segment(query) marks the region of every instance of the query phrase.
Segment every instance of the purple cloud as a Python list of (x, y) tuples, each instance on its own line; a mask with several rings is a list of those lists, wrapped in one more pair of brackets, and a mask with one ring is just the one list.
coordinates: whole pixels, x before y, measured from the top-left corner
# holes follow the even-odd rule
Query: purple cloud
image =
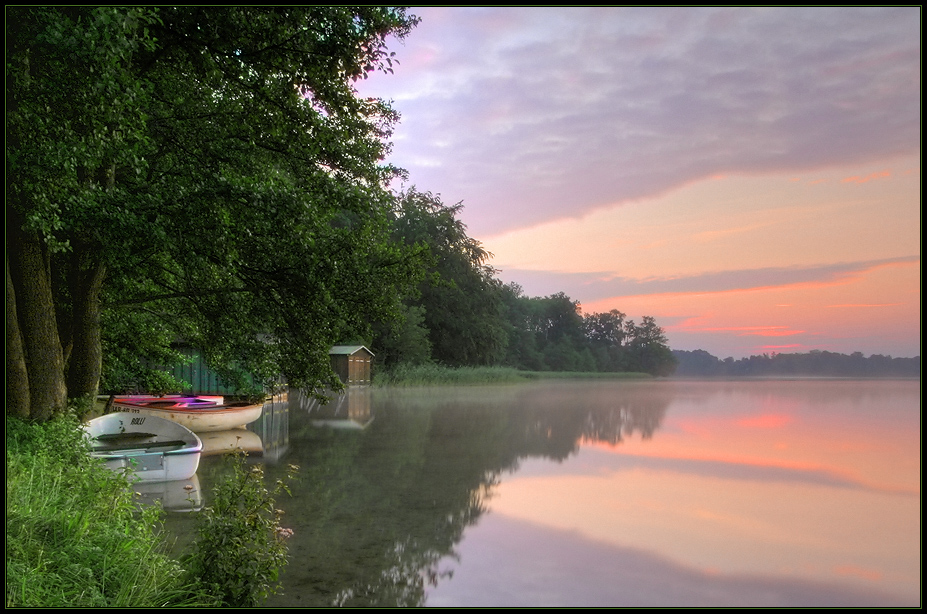
[(562, 291), (575, 300), (581, 298), (586, 303), (614, 297), (672, 293), (707, 293), (812, 283), (825, 284), (837, 282), (860, 274), (875, 267), (889, 264), (920, 263), (920, 256), (910, 256), (866, 261), (795, 267), (768, 267), (756, 269), (731, 270), (694, 275), (663, 278), (637, 279), (617, 276), (612, 273), (570, 273), (509, 269), (500, 272), (499, 278), (507, 282), (516, 281), (528, 296), (545, 296)]
[(411, 182), (452, 202), (465, 201), (464, 220), (474, 235), (483, 236), (555, 219), (580, 215), (596, 208), (658, 194), (691, 181), (722, 172), (768, 172), (862, 162), (920, 151), (920, 7), (834, 8), (509, 8), (431, 8), (414, 11), (424, 19), (403, 45), (393, 45), (401, 64), (394, 74), (362, 84), (363, 93), (393, 99), (403, 116), (391, 161), (410, 170)]

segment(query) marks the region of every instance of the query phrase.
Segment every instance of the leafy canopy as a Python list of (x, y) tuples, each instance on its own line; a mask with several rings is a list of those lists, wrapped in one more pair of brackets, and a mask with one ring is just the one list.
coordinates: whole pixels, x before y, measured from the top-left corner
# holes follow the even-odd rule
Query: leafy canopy
[[(105, 355), (103, 373), (108, 385), (124, 386), (144, 372), (142, 357), (169, 360), (168, 345), (178, 340), (202, 350), (211, 363), (230, 374), (237, 364), (264, 378), (284, 374), (292, 384), (311, 387), (334, 383), (326, 351), (344, 337), (365, 334), (372, 319), (388, 319), (397, 311), (399, 293), (415, 275), (415, 263), (404, 246), (391, 240), (389, 224), (394, 198), (386, 186), (401, 171), (383, 163), (396, 114), (384, 101), (360, 97), (353, 84), (374, 70), (391, 70), (394, 60), (386, 45), (388, 37), (404, 38), (419, 20), (401, 8), (387, 7), (17, 7), (8, 9), (8, 185), (14, 233), (37, 233), (46, 249), (65, 362), (84, 350), (67, 340), (79, 337), (78, 306), (100, 299), (98, 345), (122, 349)], [(78, 272), (106, 272), (100, 289), (76, 282)]]

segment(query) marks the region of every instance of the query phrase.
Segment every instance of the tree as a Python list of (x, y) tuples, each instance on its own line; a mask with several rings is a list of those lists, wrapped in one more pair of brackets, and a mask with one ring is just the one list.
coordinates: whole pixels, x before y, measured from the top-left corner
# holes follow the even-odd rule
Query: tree
[(418, 365), (431, 363), (431, 343), (429, 339), (429, 331), (425, 325), (424, 308), (417, 305), (404, 305), (399, 320), (387, 323), (376, 323), (375, 328), (375, 346), (377, 350), (378, 363), (387, 368), (400, 364)]
[(502, 285), (495, 277), (496, 271), (487, 263), (491, 256), (478, 241), (467, 235), (465, 224), (457, 218), (463, 204), (447, 206), (434, 194), (418, 191), (413, 188), (400, 196), (395, 221), (395, 237), (410, 249), (418, 250), (428, 261), (426, 274), (419, 284), (416, 293), (407, 300), (421, 308), (433, 359), (449, 366), (467, 366), (494, 364), (502, 360), (507, 339), (503, 316)]
[(522, 287), (515, 283), (511, 283), (503, 286), (504, 317), (507, 323), (507, 342), (505, 363), (510, 366), (526, 370), (539, 371), (547, 370), (544, 357), (539, 348), (538, 335), (532, 328), (534, 301), (524, 295)]
[(576, 371), (596, 370), (596, 361), (584, 331), (584, 319), (580, 312), (578, 303), (562, 292), (544, 297), (528, 297), (523, 295), (520, 287), (513, 284), (504, 288), (505, 312), (508, 323), (509, 346), (506, 358), (507, 364), (518, 368), (531, 370)]
[(146, 346), (154, 338), (182, 340), (201, 348), (216, 367), (246, 366), (262, 377), (283, 373), (292, 384), (312, 387), (335, 382), (328, 364), (327, 349), (341, 338), (364, 331), (372, 318), (387, 319), (397, 308), (398, 291), (414, 276), (414, 259), (388, 236), (394, 199), (385, 187), (399, 170), (381, 164), (396, 115), (383, 101), (359, 98), (352, 84), (372, 70), (390, 70), (392, 59), (384, 44), (388, 36), (404, 37), (418, 21), (402, 9), (386, 7), (246, 7), (205, 7), (9, 7), (7, 17), (8, 141), (7, 288), (7, 412), (44, 420), (63, 408), (66, 398), (95, 394), (104, 368), (103, 343)]
[(617, 372), (626, 370), (628, 359), (627, 345), (628, 339), (625, 324), (625, 314), (616, 309), (605, 313), (593, 313), (584, 315), (583, 324), (586, 336), (598, 360), (599, 370)]
[(641, 326), (636, 326), (633, 320), (626, 322), (626, 334), (629, 338), (630, 370), (640, 371), (660, 376), (667, 376), (674, 372), (677, 362), (667, 344), (667, 339), (662, 328), (657, 325), (654, 318), (650, 316), (643, 316)]

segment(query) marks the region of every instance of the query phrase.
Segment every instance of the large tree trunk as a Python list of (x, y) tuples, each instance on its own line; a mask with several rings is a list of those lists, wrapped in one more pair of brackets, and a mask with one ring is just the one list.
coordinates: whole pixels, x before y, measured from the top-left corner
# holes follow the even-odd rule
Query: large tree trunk
[(7, 257), (5, 269), (6, 273), (6, 414), (23, 418), (29, 418), (30, 405), (28, 372), (26, 366), (21, 335), (16, 313), (15, 292), (10, 274), (9, 261)]
[[(8, 206), (7, 223), (10, 277), (15, 297), (15, 312), (22, 341), (23, 360), (27, 374), (29, 397), (29, 416), (36, 420), (47, 420), (65, 409), (67, 392), (64, 374), (64, 362), (57, 327), (50, 275), (49, 263), (45, 247), (37, 232), (22, 230), (22, 222)], [(16, 368), (15, 362), (11, 365), (8, 354), (8, 373)]]
[(67, 377), (67, 391), (70, 398), (97, 395), (102, 369), (101, 328), (100, 321), (100, 293), (105, 273), (105, 267), (88, 244), (82, 243), (74, 247), (71, 282), (72, 309), (70, 331), (70, 350)]

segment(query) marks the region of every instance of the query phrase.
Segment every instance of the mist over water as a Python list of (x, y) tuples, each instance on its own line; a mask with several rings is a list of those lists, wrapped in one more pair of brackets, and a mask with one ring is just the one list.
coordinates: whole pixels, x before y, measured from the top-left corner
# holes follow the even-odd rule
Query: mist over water
[[(410, 389), (355, 388), (325, 407), (294, 396), (267, 409), (254, 430), (264, 441), (264, 456), (252, 454), (250, 461), (264, 463), (269, 479), (282, 475), (288, 463), (301, 465), (300, 480), (278, 504), (295, 534), (290, 541), (290, 562), (283, 575), (283, 594), (270, 598), (270, 606), (631, 606), (912, 606), (920, 602), (920, 381), (787, 380), (713, 381), (658, 380), (654, 381), (554, 381), (502, 386)], [(204, 505), (221, 466), (218, 456), (204, 458), (198, 477)], [(190, 514), (173, 514), (167, 526), (184, 539), (192, 527)]]

